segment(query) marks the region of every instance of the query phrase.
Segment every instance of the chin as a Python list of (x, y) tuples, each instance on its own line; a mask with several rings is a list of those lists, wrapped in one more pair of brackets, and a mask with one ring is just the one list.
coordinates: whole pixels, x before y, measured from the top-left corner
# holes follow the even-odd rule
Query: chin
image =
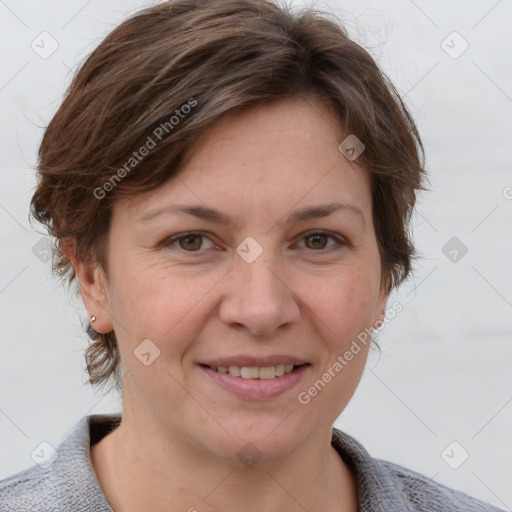
[[(207, 437), (201, 435), (202, 439), (208, 439), (208, 450), (216, 457), (224, 460), (228, 463), (243, 466), (247, 457), (254, 460), (258, 459), (260, 463), (277, 461), (288, 456), (298, 449), (308, 436), (307, 426), (302, 419), (293, 418), (293, 413), (289, 415), (283, 410), (278, 414), (262, 417), (261, 413), (256, 417), (246, 413), (246, 417), (242, 420), (237, 419), (232, 422), (224, 421), (222, 427), (216, 424), (215, 433), (210, 431)], [(315, 430), (312, 424), (310, 429)]]
[(292, 438), (288, 435), (282, 435), (271, 440), (265, 437), (256, 439), (247, 436), (238, 438), (236, 436), (228, 441), (224, 439), (218, 444), (215, 444), (215, 440), (211, 438), (208, 448), (211, 454), (219, 460), (223, 460), (228, 465), (248, 468), (257, 464), (258, 468), (262, 468), (287, 457), (295, 451), (300, 445), (300, 439)]

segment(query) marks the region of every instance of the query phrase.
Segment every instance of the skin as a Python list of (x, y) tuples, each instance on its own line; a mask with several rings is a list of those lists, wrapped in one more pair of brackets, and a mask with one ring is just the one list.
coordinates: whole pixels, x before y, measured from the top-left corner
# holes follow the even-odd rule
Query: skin
[[(114, 205), (107, 250), (109, 278), (92, 262), (77, 262), (67, 250), (79, 278), (83, 300), (98, 332), (116, 331), (123, 365), (123, 419), (120, 427), (91, 448), (92, 463), (107, 498), (116, 512), (149, 510), (250, 511), (357, 510), (357, 487), (353, 473), (331, 445), (331, 428), (352, 397), (364, 370), (369, 343), (306, 406), (298, 402), (297, 395), (311, 386), (347, 350), (360, 332), (377, 324), (386, 307), (387, 293), (381, 286), (381, 263), (373, 224), (370, 179), (365, 170), (342, 155), (337, 146), (348, 135), (339, 132), (334, 114), (316, 99), (302, 96), (268, 104), (227, 117), (203, 135), (180, 174), (157, 189)], [(219, 387), (197, 364), (215, 357), (243, 354), (262, 355), (286, 354), (299, 357), (312, 364), (297, 386), (270, 400), (244, 400)], [(201, 205), (221, 210), (233, 221), (232, 227), (177, 213), (162, 214), (147, 222), (137, 222), (149, 210), (178, 203)], [(343, 209), (324, 217), (288, 223), (286, 218), (298, 208), (341, 201), (349, 202), (361, 210), (362, 217)], [(263, 247), (263, 253), (250, 264), (236, 253), (237, 246), (250, 235)], [(148, 337), (162, 353), (147, 367), (132, 352)], [(247, 469), (236, 454), (249, 441), (263, 454), (257, 464)], [(205, 237), (193, 237), (162, 244), (169, 236), (199, 230)], [(334, 238), (303, 235), (308, 230), (327, 230), (340, 237), (344, 245)]]

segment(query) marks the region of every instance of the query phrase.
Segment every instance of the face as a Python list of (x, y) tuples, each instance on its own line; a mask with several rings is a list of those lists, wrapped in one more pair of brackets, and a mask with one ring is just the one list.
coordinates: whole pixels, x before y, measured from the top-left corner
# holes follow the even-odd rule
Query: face
[[(108, 244), (108, 280), (96, 268), (89, 282), (80, 273), (87, 310), (98, 317), (93, 327), (102, 333), (115, 329), (124, 370), (124, 414), (196, 449), (235, 462), (237, 451), (249, 440), (270, 457), (281, 458), (330, 428), (351, 398), (361, 378), (370, 343), (359, 343), (360, 350), (349, 362), (343, 356), (362, 332), (376, 323), (385, 308), (387, 295), (381, 287), (381, 264), (372, 219), (372, 201), (369, 176), (360, 166), (347, 160), (337, 147), (348, 134), (339, 133), (332, 113), (314, 98), (285, 99), (229, 117), (210, 129), (197, 144), (180, 173), (158, 189), (114, 206)], [(269, 367), (280, 363), (302, 365), (291, 373), (271, 379), (249, 380), (215, 371), (202, 365)], [(329, 211), (321, 208), (334, 204), (350, 205)], [(178, 211), (177, 207), (195, 207), (195, 213)], [(307, 392), (320, 379), (325, 384)], [(307, 214), (299, 215), (312, 207), (323, 207)], [(271, 376), (275, 370), (264, 370), (261, 376)], [(333, 367), (340, 356), (346, 364)]]

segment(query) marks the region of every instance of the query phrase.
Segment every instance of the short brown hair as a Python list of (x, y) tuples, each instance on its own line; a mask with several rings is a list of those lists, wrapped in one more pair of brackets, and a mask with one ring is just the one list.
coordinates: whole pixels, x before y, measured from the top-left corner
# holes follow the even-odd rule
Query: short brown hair
[[(52, 270), (71, 285), (77, 277), (63, 249), (64, 240), (73, 246), (76, 259), (97, 261), (108, 277), (105, 248), (114, 199), (129, 198), (163, 185), (183, 166), (185, 153), (210, 125), (236, 112), (271, 101), (299, 95), (311, 95), (328, 103), (337, 115), (342, 133), (354, 134), (366, 147), (357, 160), (371, 175), (373, 218), (382, 265), (382, 282), (388, 292), (408, 278), (416, 253), (407, 230), (418, 190), (426, 190), (423, 148), (416, 126), (397, 91), (366, 50), (350, 39), (346, 31), (331, 14), (307, 8), (297, 10), (263, 0), (229, 1), (171, 0), (140, 11), (113, 30), (82, 64), (65, 94), (65, 99), (47, 127), (39, 149), (37, 170), (38, 184), (31, 201), (31, 215), (46, 226), (54, 242)], [(114, 375), (116, 387), (121, 390), (118, 347), (114, 331), (101, 335), (88, 326), (87, 331), (92, 340), (85, 353), (90, 384), (104, 384)], [(134, 151), (151, 143), (157, 142), (142, 160), (134, 161)]]

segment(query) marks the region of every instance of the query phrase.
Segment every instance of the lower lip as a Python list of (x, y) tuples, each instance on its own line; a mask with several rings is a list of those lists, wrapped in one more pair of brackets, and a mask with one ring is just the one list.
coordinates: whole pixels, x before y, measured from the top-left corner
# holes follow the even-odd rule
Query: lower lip
[(222, 387), (239, 397), (245, 399), (253, 400), (271, 398), (275, 397), (293, 388), (302, 378), (309, 369), (310, 364), (305, 364), (298, 367), (293, 371), (287, 374), (271, 379), (247, 379), (217, 372), (208, 367), (200, 366), (201, 369), (211, 378)]

